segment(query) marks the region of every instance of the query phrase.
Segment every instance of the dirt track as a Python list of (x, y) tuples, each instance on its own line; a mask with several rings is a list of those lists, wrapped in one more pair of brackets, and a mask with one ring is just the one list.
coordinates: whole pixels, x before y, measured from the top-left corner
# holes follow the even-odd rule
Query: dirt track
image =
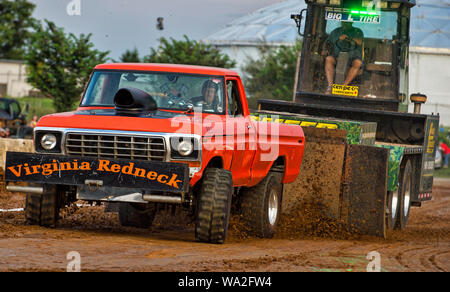
[[(64, 217), (55, 230), (25, 225), (23, 212), (0, 212), (0, 271), (65, 271), (69, 261), (66, 258), (68, 252), (75, 251), (81, 253), (81, 271), (365, 271), (369, 261), (365, 258), (370, 251), (377, 251), (381, 256), (381, 271), (450, 271), (450, 181), (436, 180), (433, 201), (425, 203), (422, 208), (412, 208), (407, 230), (401, 232), (395, 231), (389, 232), (387, 240), (369, 237), (351, 238), (334, 234), (318, 237), (316, 232), (317, 222), (311, 222), (300, 231), (276, 236), (275, 240), (249, 238), (236, 231), (240, 226), (237, 219), (233, 218), (226, 244), (220, 245), (201, 244), (194, 241), (194, 234), (191, 226), (173, 223), (158, 224), (150, 230), (144, 230), (120, 227), (117, 222), (117, 215), (113, 213), (103, 213), (103, 207), (83, 207), (74, 213)], [(24, 203), (23, 195), (1, 193), (0, 198), (0, 209), (22, 208)]]

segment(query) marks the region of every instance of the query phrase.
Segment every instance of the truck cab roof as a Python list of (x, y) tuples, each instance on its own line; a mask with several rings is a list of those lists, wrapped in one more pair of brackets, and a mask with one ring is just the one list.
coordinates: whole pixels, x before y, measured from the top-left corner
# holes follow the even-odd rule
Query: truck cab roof
[(168, 72), (185, 73), (207, 75), (239, 76), (237, 72), (227, 69), (214, 67), (200, 66), (188, 65), (168, 64), (146, 63), (113, 63), (109, 64), (100, 64), (95, 67), (96, 70), (120, 70), (143, 71), (151, 71)]

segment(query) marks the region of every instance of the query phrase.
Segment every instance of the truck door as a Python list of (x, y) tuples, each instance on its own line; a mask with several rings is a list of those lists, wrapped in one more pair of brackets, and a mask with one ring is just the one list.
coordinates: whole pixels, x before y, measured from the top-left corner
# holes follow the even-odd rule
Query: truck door
[[(256, 130), (251, 121), (250, 116), (243, 103), (241, 98), (245, 97), (241, 83), (235, 78), (227, 78), (226, 84), (227, 90), (227, 132), (226, 134), (228, 139), (233, 138), (233, 145), (234, 149), (231, 169), (233, 177), (233, 183), (235, 186), (246, 185), (249, 181), (251, 177), (251, 167), (254, 155), (256, 151), (255, 145), (256, 137)], [(226, 143), (231, 146), (230, 140)]]

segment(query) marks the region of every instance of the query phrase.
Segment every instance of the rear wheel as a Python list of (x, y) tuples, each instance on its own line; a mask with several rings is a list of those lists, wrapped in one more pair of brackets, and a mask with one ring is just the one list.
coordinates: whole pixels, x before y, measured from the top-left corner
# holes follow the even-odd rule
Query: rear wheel
[(57, 191), (57, 186), (44, 186), (44, 194), (27, 194), (26, 199), (25, 213), (26, 223), (30, 225), (38, 225), (48, 227), (55, 227), (57, 222), (59, 218), (60, 204), (60, 199), (59, 194)]
[(397, 188), (397, 190), (388, 192), (387, 201), (386, 223), (389, 229), (393, 229), (398, 219), (399, 209), (399, 188)]
[(151, 203), (146, 204), (132, 203), (119, 203), (119, 222), (121, 226), (141, 228), (149, 228), (152, 224), (156, 214), (156, 205)]
[(197, 196), (197, 209), (195, 229), (195, 236), (197, 241), (212, 243), (222, 243), (225, 241), (228, 227), (231, 205), (232, 193), (232, 177), (231, 172), (223, 169), (215, 168), (209, 168), (205, 170), (202, 183)]
[(255, 236), (266, 238), (271, 238), (275, 233), (281, 213), (282, 185), (282, 175), (279, 173), (269, 172), (265, 179), (256, 186), (251, 188), (246, 189), (243, 193), (241, 207), (243, 218), (246, 224)]
[(412, 165), (410, 160), (408, 160), (405, 165), (403, 169), (402, 174), (400, 178), (399, 193), (399, 202), (398, 217), (395, 225), (395, 229), (403, 230), (406, 226), (409, 216), (411, 201), (411, 197), (413, 188), (412, 171)]

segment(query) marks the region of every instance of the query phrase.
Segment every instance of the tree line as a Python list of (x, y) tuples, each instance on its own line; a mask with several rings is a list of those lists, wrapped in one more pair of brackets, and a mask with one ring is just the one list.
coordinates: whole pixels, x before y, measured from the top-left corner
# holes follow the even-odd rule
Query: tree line
[[(97, 50), (91, 40), (92, 34), (82, 34), (78, 36), (71, 33), (66, 33), (63, 28), (48, 20), (39, 21), (33, 18), (34, 4), (26, 0), (0, 0), (0, 59), (24, 60), (28, 70), (28, 82), (46, 96), (52, 98), (54, 107), (58, 112), (73, 110), (76, 106), (93, 69), (98, 64), (109, 62), (131, 62), (164, 63), (198, 65), (228, 68), (236, 67), (236, 62), (220, 52), (217, 48), (197, 41), (191, 40), (186, 36), (181, 40), (161, 38), (159, 48), (151, 48), (148, 55), (141, 57), (137, 48), (126, 50), (117, 61), (109, 57), (110, 52)], [(257, 98), (291, 99), (296, 61), (300, 47), (298, 43), (296, 46), (271, 49), (265, 46), (261, 47), (261, 57), (257, 60), (251, 60), (243, 67), (244, 77), (247, 93), (251, 97), (249, 104), (254, 105)]]

